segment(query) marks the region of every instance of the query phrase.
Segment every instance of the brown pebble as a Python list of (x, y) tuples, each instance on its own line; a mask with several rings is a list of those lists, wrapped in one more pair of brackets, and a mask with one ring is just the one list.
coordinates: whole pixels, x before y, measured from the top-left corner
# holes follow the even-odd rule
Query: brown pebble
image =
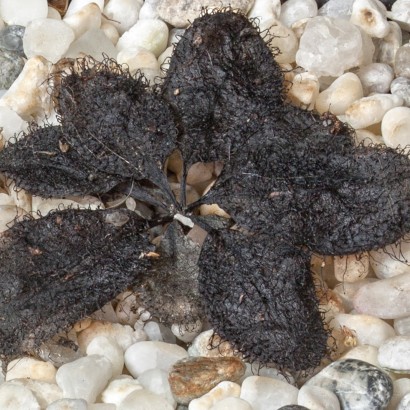
[(223, 381), (237, 381), (244, 375), (246, 367), (243, 361), (235, 357), (217, 357), (213, 358), (207, 357), (188, 357), (175, 363), (170, 372), (169, 377), (170, 387), (176, 401), (181, 404), (187, 404), (194, 399), (202, 396), (208, 392), (218, 384)]

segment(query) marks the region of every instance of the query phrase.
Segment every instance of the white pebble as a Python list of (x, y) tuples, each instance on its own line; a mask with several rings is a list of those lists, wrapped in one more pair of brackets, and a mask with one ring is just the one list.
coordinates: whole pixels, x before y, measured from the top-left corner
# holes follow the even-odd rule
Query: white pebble
[(390, 27), (387, 21), (386, 14), (386, 7), (378, 0), (356, 0), (353, 4), (352, 13), (350, 21), (360, 27), (372, 37), (383, 38), (389, 33)]
[(410, 408), (410, 392), (403, 397), (398, 405), (396, 410), (409, 410)]
[(157, 395), (152, 393), (145, 389), (140, 389), (142, 390), (137, 390), (128, 395), (117, 407), (117, 410), (174, 410), (174, 407), (163, 398)]
[(308, 21), (304, 32), (300, 40), (300, 44), (299, 49), (296, 54), (296, 63), (301, 66), (306, 70), (319, 76), (330, 76), (337, 77), (343, 74), (345, 70), (359, 65), (363, 57), (362, 42), (362, 36), (359, 28), (347, 21), (339, 19), (335, 19), (327, 17), (317, 16)]
[(199, 334), (202, 328), (202, 322), (198, 320), (195, 323), (186, 325), (174, 324), (171, 326), (171, 330), (174, 335), (180, 340), (186, 343), (189, 343), (193, 341)]
[(168, 36), (169, 33), (167, 25), (161, 20), (139, 20), (135, 25), (122, 35), (118, 41), (117, 46), (118, 51), (122, 51), (127, 49), (131, 49), (137, 47), (142, 47), (153, 53), (157, 57), (167, 48)]
[(384, 319), (391, 319), (402, 318), (410, 315), (410, 273), (405, 273), (394, 277), (377, 281), (373, 283), (366, 284), (358, 290), (354, 297), (354, 306), (357, 312), (370, 315)]
[(367, 252), (357, 255), (356, 254), (343, 256), (334, 256), (334, 264), (335, 278), (340, 282), (355, 282), (364, 279), (368, 275), (369, 271), (369, 256)]
[(268, 30), (271, 37), (272, 35), (272, 40), (269, 45), (273, 51), (276, 47), (280, 52), (275, 58), (276, 61), (281, 64), (284, 63), (292, 63), (295, 61), (296, 53), (298, 46), (298, 40), (294, 32), (289, 28), (284, 25), (278, 20), (271, 18), (261, 22), (260, 29), (261, 31)]
[(60, 13), (54, 8), (49, 6), (48, 9), (48, 13), (46, 17), (51, 19), (60, 20), (62, 19)]
[(337, 396), (332, 392), (324, 388), (317, 386), (313, 386), (305, 385), (300, 388), (297, 401), (297, 405), (304, 406), (310, 410), (340, 410), (340, 405)]
[(2, 140), (0, 144), (9, 141), (14, 135), (19, 133), (19, 132), (27, 129), (27, 122), (22, 119), (17, 113), (8, 107), (0, 107), (0, 121), (2, 132), (1, 130)]
[(86, 401), (82, 399), (77, 399), (63, 398), (52, 403), (45, 409), (48, 410), (88, 410), (88, 406)]
[(363, 90), (361, 82), (357, 75), (349, 72), (344, 74), (339, 77), (326, 89), (319, 94), (316, 100), (315, 105), (316, 110), (321, 113), (329, 111), (336, 115), (340, 115), (344, 114), (347, 108), (354, 102), (363, 97)]
[(171, 46), (167, 47), (163, 53), (158, 57), (158, 62), (160, 66), (161, 72), (164, 70), (168, 70), (170, 63), (171, 60), (170, 59), (173, 53), (174, 47), (172, 44)]
[(114, 25), (108, 22), (105, 22), (101, 24), (101, 29), (106, 36), (112, 43), (114, 45), (116, 45), (118, 41), (119, 37), (119, 34), (117, 30)]
[(410, 78), (402, 77), (396, 77), (392, 82), (390, 88), (391, 93), (402, 97), (404, 101), (404, 105), (408, 107), (410, 107)]
[(390, 90), (390, 85), (394, 78), (394, 73), (392, 68), (387, 64), (377, 63), (373, 63), (362, 67), (356, 72), (362, 84), (365, 96), (369, 95), (371, 93), (388, 93)]
[(381, 126), (383, 139), (387, 146), (395, 148), (399, 146), (403, 148), (410, 145), (410, 107), (397, 107), (390, 110), (384, 115)]
[(400, 335), (409, 335), (410, 337), (410, 316), (406, 317), (397, 319), (394, 320), (394, 328), (397, 334)]
[(390, 30), (388, 35), (381, 39), (374, 39), (375, 49), (374, 61), (381, 63), (390, 64), (388, 65), (393, 66), (396, 52), (402, 44), (402, 32), (398, 24), (393, 21), (389, 21)]
[(116, 58), (118, 52), (116, 48), (108, 37), (104, 33), (101, 29), (90, 29), (82, 35), (71, 44), (69, 48), (65, 54), (65, 57), (72, 58), (77, 58), (85, 54), (91, 56), (97, 60), (101, 60), (104, 54), (111, 58)]
[(130, 394), (135, 391), (143, 389), (143, 386), (136, 380), (129, 376), (121, 376), (111, 381), (101, 394), (101, 400), (105, 403), (112, 403), (118, 405)]
[(254, 18), (258, 18), (261, 24), (264, 20), (273, 19), (278, 19), (280, 15), (281, 11), (281, 4), (280, 0), (255, 0), (254, 4), (248, 14), (248, 19)]
[[(230, 344), (225, 341), (221, 343), (214, 334), (213, 328), (200, 333), (193, 341), (188, 350), (189, 357), (190, 356), (219, 357), (224, 356), (233, 356), (234, 352)], [(211, 346), (212, 338), (214, 338), (214, 347)]]
[(101, 25), (101, 11), (97, 4), (91, 3), (73, 13), (66, 17), (62, 20), (73, 30), (75, 34), (75, 38), (78, 38), (87, 31), (92, 28), (95, 29), (99, 29)]
[(397, 77), (404, 77), (409, 78), (410, 76), (410, 43), (406, 43), (398, 49), (395, 55), (394, 66), (395, 73)]
[(217, 402), (214, 406), (212, 406), (210, 410), (234, 410), (232, 409), (239, 410), (252, 410), (252, 408), (250, 404), (244, 400), (236, 397), (229, 397)]
[(92, 340), (88, 346), (86, 351), (87, 355), (95, 355), (93, 354), (104, 356), (111, 362), (112, 366), (112, 375), (116, 376), (121, 374), (124, 366), (124, 362), (123, 351), (116, 341), (113, 337), (99, 336)]
[(406, 241), (400, 241), (399, 243), (388, 245), (384, 248), (379, 250), (370, 252), (370, 264), (377, 277), (381, 279), (385, 279), (405, 273), (410, 273), (410, 268), (409, 264), (410, 260), (410, 244)]
[(68, 16), (74, 13), (82, 8), (88, 4), (93, 3), (97, 4), (101, 11), (102, 12), (103, 12), (104, 6), (104, 0), (72, 0), (69, 2), (69, 6), (66, 12), (65, 16)]
[(260, 376), (252, 376), (245, 379), (242, 384), (240, 398), (250, 403), (253, 410), (275, 410), (283, 406), (293, 404), (297, 404), (298, 389), (291, 385), (282, 381)]
[(6, 381), (19, 378), (28, 378), (36, 380), (43, 381), (51, 383), (55, 383), (56, 379), (56, 370), (54, 366), (50, 363), (39, 360), (29, 357), (21, 357), (10, 362), (7, 367), (6, 377)]
[(121, 35), (131, 28), (137, 21), (143, 2), (142, 0), (109, 0), (104, 9), (104, 15), (108, 17)]
[(397, 410), (397, 406), (398, 406), (401, 400), (406, 394), (410, 393), (410, 379), (408, 378), (400, 378), (402, 379), (394, 380), (393, 383), (393, 395), (389, 404), (388, 410)]
[(396, 0), (393, 4), (390, 12), (387, 12), (387, 17), (396, 22), (406, 31), (410, 31), (410, 0)]
[(363, 361), (371, 364), (375, 366), (380, 367), (380, 363), (379, 363), (377, 358), (378, 354), (378, 347), (371, 345), (359, 345), (346, 352), (340, 359), (354, 359)]
[(189, 404), (189, 410), (209, 410), (219, 401), (226, 398), (231, 397), (239, 397), (241, 391), (241, 387), (236, 383), (229, 381), (222, 381), (207, 393), (199, 398), (192, 400)]
[(379, 348), (378, 360), (381, 366), (385, 368), (404, 373), (410, 373), (410, 336), (395, 336), (385, 341)]
[(157, 59), (155, 55), (151, 52), (141, 47), (136, 48), (128, 49), (123, 50), (118, 53), (117, 60), (121, 64), (127, 64), (132, 75), (138, 70), (144, 71), (146, 69), (151, 69), (155, 70), (159, 72), (159, 64)]
[(290, 27), (296, 22), (302, 19), (315, 17), (318, 11), (317, 4), (315, 0), (287, 0), (282, 6), (280, 16), (280, 20), (285, 26)]
[(11, 384), (18, 385), (28, 388), (34, 395), (39, 404), (41, 408), (46, 408), (50, 404), (55, 401), (63, 398), (63, 393), (61, 389), (54, 383), (50, 383), (31, 379), (19, 378), (21, 379), (14, 379), (10, 381)]
[(152, 0), (149, 2), (145, 1), (140, 10), (139, 14), (139, 18), (140, 20), (147, 19), (158, 19), (159, 17), (158, 10), (157, 12), (157, 7), (160, 2), (160, 0)]
[(376, 124), (381, 122), (386, 112), (395, 107), (402, 106), (403, 100), (401, 97), (389, 94), (374, 94), (374, 95), (362, 98), (351, 104), (345, 112), (346, 120), (352, 127), (358, 129), (367, 127), (373, 124)]
[(292, 85), (287, 95), (289, 99), (294, 105), (304, 107), (309, 110), (313, 109), (316, 100), (319, 94), (319, 82), (317, 76), (313, 74), (306, 72), (295, 75), (292, 81)]
[(318, 15), (331, 17), (349, 20), (352, 12), (353, 4), (355, 0), (328, 0), (318, 11)]
[(25, 26), (31, 21), (35, 19), (42, 19), (47, 17), (48, 11), (48, 4), (47, 0), (32, 0), (28, 1), (26, 0), (0, 0), (0, 15), (2, 19), (9, 25), (18, 25)]
[(175, 407), (177, 404), (173, 396), (168, 379), (168, 372), (158, 369), (152, 369), (144, 372), (138, 377), (138, 381), (142, 387), (151, 392), (162, 397)]
[(27, 25), (23, 39), (23, 43), (24, 51), (28, 58), (36, 56), (42, 56), (53, 63), (56, 63), (65, 53), (75, 38), (74, 31), (63, 21), (45, 18), (46, 19), (37, 19), (31, 22)]
[(377, 144), (384, 144), (383, 140), (381, 135), (376, 135), (370, 131), (365, 129), (360, 129), (362, 130), (356, 130), (355, 140), (357, 145), (361, 143), (363, 143), (365, 147), (366, 146)]
[(117, 410), (117, 409), (116, 405), (107, 403), (96, 403), (92, 404), (89, 404), (88, 406), (88, 410)]
[(336, 285), (333, 290), (335, 293), (341, 297), (346, 312), (350, 312), (353, 308), (353, 299), (358, 290), (362, 287), (370, 283), (376, 282), (378, 279), (371, 278), (367, 278), (357, 282), (350, 283), (346, 282), (347, 283), (341, 283)]
[(40, 406), (32, 392), (27, 388), (22, 386), (9, 383), (5, 382), (5, 383), (0, 384), (0, 409), (5, 410), (40, 410)]
[(106, 357), (98, 355), (93, 355), (84, 357), (63, 365), (58, 370), (56, 376), (57, 383), (63, 391), (65, 397), (83, 399), (90, 403), (95, 402), (97, 397), (103, 390), (112, 376), (112, 367), (111, 363)]
[(335, 322), (342, 328), (346, 328), (353, 333), (353, 336), (359, 345), (370, 345), (378, 347), (387, 339), (394, 336), (395, 332), (392, 326), (379, 318), (367, 315), (357, 314), (346, 314), (342, 313), (335, 316)]
[(148, 370), (157, 368), (162, 370), (169, 371), (175, 362), (188, 356), (186, 350), (179, 346), (162, 342), (150, 341), (143, 341), (134, 344), (125, 351), (125, 364), (129, 372), (135, 377), (137, 377), (144, 372)]

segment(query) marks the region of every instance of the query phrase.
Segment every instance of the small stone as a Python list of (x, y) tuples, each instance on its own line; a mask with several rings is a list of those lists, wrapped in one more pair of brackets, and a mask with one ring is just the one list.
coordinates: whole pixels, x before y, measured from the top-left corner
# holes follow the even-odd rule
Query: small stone
[(195, 323), (182, 326), (179, 324), (174, 324), (171, 326), (171, 330), (174, 335), (180, 340), (186, 343), (189, 343), (193, 341), (199, 334), (202, 328), (202, 322), (198, 320)]
[(157, 395), (152, 393), (145, 389), (141, 389), (135, 391), (131, 393), (117, 406), (117, 410), (174, 410), (174, 407), (163, 398)]
[(65, 22), (46, 18), (44, 19), (37, 19), (31, 22), (27, 25), (23, 40), (24, 51), (27, 57), (42, 56), (53, 63), (56, 63), (65, 54), (75, 37), (74, 32)]
[(366, 128), (373, 124), (376, 124), (381, 122), (386, 112), (395, 107), (401, 106), (403, 103), (403, 99), (399, 96), (388, 94), (374, 94), (374, 95), (362, 98), (356, 101), (349, 106), (345, 113), (345, 119), (352, 127), (357, 129)]
[(353, 348), (345, 353), (342, 357), (342, 359), (353, 359), (368, 363), (379, 368), (381, 368), (380, 364), (377, 359), (378, 355), (378, 347), (371, 345), (360, 345)]
[(343, 359), (332, 363), (326, 367), (310, 379), (306, 384), (308, 386), (318, 386), (323, 387), (335, 393), (338, 398), (342, 408), (352, 410), (375, 409), (382, 409), (386, 408), (391, 398), (393, 391), (393, 384), (391, 378), (384, 372), (378, 368), (368, 363), (353, 359)]
[(47, 18), (52, 19), (59, 20), (63, 19), (61, 17), (61, 15), (57, 9), (49, 6), (48, 9), (48, 11)]
[(233, 349), (231, 345), (226, 341), (222, 341), (218, 335), (214, 334), (213, 328), (199, 334), (193, 341), (191, 345), (188, 349), (189, 356), (219, 357), (231, 357), (235, 354)]
[(0, 408), (6, 410), (40, 410), (40, 406), (36, 399), (34, 395), (28, 388), (18, 385), (10, 383), (5, 382), (0, 385)]
[(117, 410), (117, 409), (116, 405), (112, 404), (100, 403), (94, 403), (96, 404), (92, 404), (88, 405), (88, 410)]
[(397, 407), (397, 410), (406, 410), (410, 409), (410, 393), (409, 393), (405, 395), (400, 402)]
[(397, 107), (388, 111), (383, 118), (381, 126), (383, 139), (387, 146), (395, 148), (399, 146), (403, 148), (410, 144), (410, 107)]
[(64, 56), (70, 58), (76, 58), (80, 57), (84, 55), (89, 55), (97, 60), (101, 60), (104, 54), (111, 58), (116, 58), (118, 52), (116, 48), (110, 40), (104, 33), (101, 29), (91, 29), (87, 31), (72, 43), (67, 51)]
[(119, 376), (111, 381), (101, 394), (101, 400), (105, 403), (112, 403), (116, 405), (120, 405), (121, 401), (134, 391), (143, 389), (143, 386), (136, 380), (129, 376)]
[(103, 13), (111, 22), (117, 29), (119, 34), (122, 35), (127, 31), (138, 21), (138, 17), (143, 4), (143, 0), (111, 0), (105, 5)]
[[(11, 109), (7, 107), (0, 107), (0, 122), (2, 130), (1, 135), (2, 133), (2, 142), (4, 143), (9, 141), (13, 137), (20, 132), (26, 130), (27, 126), (27, 122), (26, 122), (17, 114)], [(0, 150), (1, 148), (1, 141), (0, 143)]]
[(172, 392), (178, 403), (187, 404), (193, 399), (202, 396), (213, 388), (219, 383), (223, 381), (230, 381), (234, 382), (239, 380), (245, 372), (245, 365), (240, 359), (232, 357), (213, 358), (201, 357), (190, 357), (179, 361), (174, 364), (169, 375), (169, 380)]
[(353, 4), (355, 0), (328, 0), (318, 11), (318, 15), (323, 16), (338, 18), (346, 20), (349, 20), (352, 13)]
[(51, 113), (51, 99), (47, 88), (48, 86), (47, 80), (52, 72), (52, 64), (43, 57), (39, 56), (28, 59), (18, 78), (14, 82), (9, 89), (3, 96), (0, 101), (0, 106), (7, 106), (17, 113), (23, 119), (27, 121), (34, 120), (41, 120), (45, 115)]
[(296, 74), (292, 80), (292, 84), (287, 95), (288, 99), (296, 106), (303, 107), (309, 110), (313, 109), (316, 100), (319, 94), (319, 82), (317, 77), (313, 74), (307, 72), (303, 72), (305, 73)]
[(98, 355), (91, 355), (86, 357), (78, 359), (73, 362), (65, 364), (58, 369), (56, 376), (57, 384), (63, 391), (65, 397), (83, 399), (90, 403), (95, 402), (97, 397), (103, 390), (112, 376), (112, 367), (111, 363), (106, 357)]
[(394, 336), (384, 342), (379, 348), (378, 360), (381, 366), (394, 372), (401, 373), (410, 373), (410, 336)]
[(270, 378), (258, 376), (252, 376), (245, 379), (242, 384), (240, 398), (251, 404), (253, 410), (275, 410), (282, 406), (292, 404), (297, 404), (298, 389), (288, 383)]
[(119, 345), (124, 351), (138, 340), (135, 337), (133, 328), (127, 325), (122, 325), (118, 323), (103, 322), (97, 321), (93, 321), (89, 326), (79, 333), (78, 338), (78, 342), (81, 349), (85, 352), (89, 344), (95, 337), (100, 336), (113, 337)]
[(288, 63), (293, 63), (295, 60), (298, 47), (298, 40), (294, 32), (289, 28), (284, 25), (278, 20), (271, 18), (272, 19), (263, 20), (260, 25), (260, 31), (262, 32), (268, 30), (269, 35), (273, 40), (268, 44), (272, 51), (276, 53), (278, 49), (280, 53), (276, 55), (275, 59), (279, 64)]
[(395, 332), (392, 326), (388, 324), (379, 318), (367, 315), (355, 314), (347, 314), (341, 313), (336, 316), (335, 320), (342, 329), (346, 329), (354, 334), (352, 335), (359, 345), (370, 345), (378, 347), (387, 339), (394, 336)]
[(100, 355), (105, 357), (111, 362), (112, 366), (112, 375), (114, 376), (121, 375), (124, 365), (123, 349), (119, 346), (115, 339), (111, 337), (101, 336), (96, 336), (90, 343), (87, 347), (86, 351), (87, 355)]
[(179, 360), (184, 358), (188, 355), (185, 349), (179, 346), (178, 345), (155, 341), (144, 341), (133, 344), (125, 352), (125, 364), (129, 372), (135, 377), (137, 377), (147, 370), (158, 368), (167, 371)]
[(158, 19), (159, 15), (157, 9), (160, 0), (152, 0), (148, 1), (145, 1), (140, 10), (138, 18), (141, 20), (148, 19)]
[(83, 34), (90, 29), (99, 29), (101, 25), (101, 11), (96, 3), (89, 3), (82, 8), (71, 14), (63, 19), (64, 23), (66, 23), (73, 31), (75, 35), (75, 38), (79, 38)]
[(406, 394), (410, 393), (410, 379), (408, 378), (400, 378), (402, 379), (394, 380), (393, 383), (393, 396), (390, 402), (388, 409), (391, 410), (397, 410), (397, 406), (398, 406), (401, 400)]
[(12, 2), (9, 0), (0, 0), (0, 15), (3, 20), (9, 25), (18, 25), (25, 26), (31, 21), (35, 19), (42, 19), (47, 17), (48, 11), (48, 5), (47, 0), (31, 0), (28, 2), (25, 0), (13, 0)]
[(366, 284), (358, 290), (354, 297), (354, 306), (358, 313), (366, 314), (385, 319), (395, 319), (410, 316), (410, 273), (405, 273), (394, 277), (377, 281), (373, 283)]
[(215, 403), (210, 409), (211, 410), (233, 410), (231, 409), (240, 410), (252, 410), (252, 408), (250, 404), (244, 400), (237, 397), (229, 397)]
[(101, 29), (108, 39), (111, 41), (113, 45), (116, 45), (118, 41), (119, 37), (119, 34), (117, 30), (113, 24), (106, 22), (105, 22), (101, 24)]
[(241, 389), (240, 385), (229, 381), (223, 381), (201, 397), (193, 400), (189, 404), (189, 410), (208, 410), (212, 408), (214, 404), (218, 403), (221, 400), (226, 398), (233, 397), (239, 398), (240, 393)]
[(169, 402), (172, 406), (176, 407), (176, 401), (172, 393), (170, 385), (168, 379), (168, 372), (158, 369), (152, 369), (146, 371), (139, 376), (138, 381), (142, 387), (151, 392), (157, 395), (162, 397)]
[(403, 77), (410, 78), (410, 43), (407, 43), (400, 47), (397, 51), (395, 55), (394, 68), (396, 76), (397, 77)]
[(128, 65), (131, 74), (135, 74), (137, 70), (141, 70), (143, 72), (147, 69), (156, 70), (159, 76), (160, 70), (160, 66), (156, 57), (153, 53), (149, 51), (142, 47), (135, 47), (137, 48), (126, 49), (119, 52), (117, 58), (118, 63)]
[(390, 29), (386, 16), (386, 7), (379, 0), (354, 0), (350, 21), (354, 24), (360, 27), (368, 34), (372, 37), (381, 38), (385, 37), (389, 33)]
[(389, 65), (380, 63), (373, 63), (360, 68), (356, 73), (362, 84), (365, 96), (369, 95), (371, 93), (388, 93), (390, 90), (390, 85), (394, 78), (394, 74), (393, 70)]
[(235, 10), (238, 10), (245, 14), (247, 14), (253, 5), (254, 0), (174, 0), (160, 0), (157, 9), (160, 18), (171, 25), (179, 28), (186, 27), (198, 17), (200, 16), (203, 9), (208, 7), (208, 9), (230, 7)]
[(365, 129), (360, 129), (362, 130), (356, 130), (355, 141), (357, 146), (358, 145), (362, 143), (365, 146), (381, 144), (384, 144), (383, 140), (381, 135), (376, 135), (370, 131)]
[(332, 392), (324, 388), (317, 386), (311, 386), (305, 385), (300, 388), (298, 396), (298, 404), (305, 407), (309, 409), (326, 410), (340, 410), (339, 402), (337, 396)]
[(410, 244), (406, 241), (400, 241), (397, 243), (388, 245), (384, 248), (379, 250), (370, 252), (370, 263), (373, 270), (377, 277), (381, 279), (385, 279), (405, 273), (410, 273), (410, 267), (407, 262), (410, 262)]
[(9, 89), (23, 69), (25, 61), (18, 53), (2, 49), (0, 49), (0, 89)]
[(317, 4), (315, 0), (287, 0), (282, 6), (280, 16), (280, 21), (286, 26), (290, 28), (294, 23), (302, 19), (316, 17), (318, 10)]
[(68, 16), (74, 13), (82, 8), (88, 4), (93, 3), (97, 4), (102, 12), (103, 12), (105, 0), (70, 0), (69, 5), (65, 14), (65, 16)]
[(397, 95), (403, 98), (404, 104), (405, 106), (410, 107), (410, 78), (402, 77), (396, 77), (392, 82), (390, 86), (390, 90), (392, 94)]
[(406, 335), (410, 336), (410, 316), (408, 317), (406, 317), (394, 320), (394, 328), (397, 334), (400, 335)]
[(77, 399), (63, 398), (52, 403), (48, 406), (46, 410), (88, 410), (88, 406), (86, 401), (82, 399)]
[(55, 401), (63, 398), (63, 393), (61, 389), (55, 384), (42, 381), (20, 378), (22, 379), (14, 379), (9, 382), (12, 384), (22, 386), (27, 388), (33, 393), (41, 408), (46, 408), (50, 404)]
[(344, 74), (339, 77), (326, 89), (319, 94), (316, 100), (315, 105), (316, 110), (320, 113), (323, 113), (329, 111), (336, 115), (342, 115), (351, 104), (363, 97), (363, 90), (361, 82), (357, 75), (349, 72)]
[(18, 25), (10, 25), (0, 30), (0, 49), (2, 49), (16, 53), (21, 57), (24, 57), (23, 42), (23, 38), (25, 30), (25, 27)]
[(356, 254), (343, 256), (334, 256), (334, 267), (335, 275), (336, 279), (340, 282), (355, 282), (363, 279), (368, 275), (369, 271), (369, 256), (367, 252), (357, 255)]
[(370, 64), (373, 62), (374, 53), (375, 51), (375, 47), (372, 38), (367, 33), (360, 29), (360, 33), (362, 38), (362, 53), (358, 63), (358, 66), (362, 66)]
[(301, 66), (306, 70), (313, 73), (318, 76), (329, 76), (338, 77), (346, 70), (353, 67), (358, 66), (363, 57), (362, 42), (362, 36), (359, 28), (348, 21), (326, 17), (318, 16), (308, 21), (304, 32), (300, 40), (300, 44), (299, 49), (296, 54), (296, 63)]
[(154, 54), (156, 59), (167, 47), (169, 31), (167, 26), (162, 20), (140, 20), (120, 37), (117, 44), (118, 51), (128, 50), (132, 50), (133, 48), (140, 47), (144, 48)]
[(410, 0), (396, 0), (393, 4), (390, 12), (387, 13), (388, 18), (396, 22), (405, 30), (410, 31)]
[(375, 49), (374, 57), (374, 61), (387, 64), (393, 67), (396, 52), (402, 44), (402, 32), (398, 24), (394, 22), (390, 21), (389, 23), (390, 29), (388, 35), (381, 39), (374, 39)]
[(55, 383), (56, 379), (56, 369), (51, 363), (42, 361), (29, 357), (21, 357), (10, 362), (7, 367), (6, 377), (6, 381), (19, 378), (29, 378), (34, 380), (43, 381), (51, 383)]
[(281, 0), (255, 0), (254, 4), (248, 14), (249, 19), (253, 18), (257, 18), (261, 23), (266, 20), (271, 19), (278, 19), (281, 13)]

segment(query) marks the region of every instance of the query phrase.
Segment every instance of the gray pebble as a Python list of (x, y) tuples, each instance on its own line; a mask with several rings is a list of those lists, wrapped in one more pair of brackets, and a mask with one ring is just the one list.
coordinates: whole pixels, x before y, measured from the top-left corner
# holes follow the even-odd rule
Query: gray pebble
[(404, 77), (397, 77), (397, 78), (393, 80), (390, 86), (390, 89), (391, 93), (399, 96), (403, 98), (405, 106), (410, 107), (410, 78)]
[(22, 70), (26, 61), (16, 52), (3, 49), (0, 49), (0, 89), (7, 89), (11, 86)]
[(387, 374), (377, 367), (365, 362), (354, 359), (344, 359), (332, 363), (321, 371), (307, 382), (308, 385), (320, 386), (330, 390), (336, 394), (344, 410), (382, 410), (386, 408), (393, 394), (393, 384), (391, 379)]
[(397, 405), (397, 410), (410, 410), (410, 393), (408, 393), (402, 398), (398, 406)]
[(0, 48), (10, 51), (16, 52), (19, 56), (24, 57), (23, 44), (22, 40), (25, 32), (25, 27), (17, 25), (10, 25), (0, 31)]

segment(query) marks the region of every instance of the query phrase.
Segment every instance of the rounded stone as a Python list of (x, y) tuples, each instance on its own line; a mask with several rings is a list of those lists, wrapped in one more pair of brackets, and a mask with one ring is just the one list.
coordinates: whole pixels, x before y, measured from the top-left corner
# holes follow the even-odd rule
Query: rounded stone
[(394, 320), (394, 328), (397, 334), (400, 335), (406, 335), (410, 336), (410, 316)]
[(372, 37), (381, 38), (385, 37), (389, 32), (390, 28), (386, 16), (386, 9), (384, 5), (377, 0), (356, 0), (353, 4), (351, 17), (350, 21), (363, 29), (368, 34)]
[(77, 399), (63, 398), (52, 403), (48, 406), (46, 410), (89, 410), (88, 406), (86, 401), (82, 399)]
[(105, 5), (103, 13), (111, 22), (117, 29), (119, 34), (121, 35), (131, 28), (138, 20), (140, 11), (143, 5), (143, 0), (111, 0)]
[(382, 133), (383, 139), (386, 145), (394, 148), (399, 147), (403, 148), (410, 145), (410, 107), (395, 107), (390, 110), (384, 115), (381, 126)]
[(12, 0), (14, 1), (6, 0), (0, 0), (0, 15), (3, 20), (9, 25), (18, 25), (25, 26), (31, 21), (35, 19), (39, 19), (46, 18), (48, 13), (48, 4), (47, 0)]
[(291, 27), (291, 25), (302, 19), (316, 17), (318, 10), (317, 4), (315, 0), (287, 0), (281, 7), (280, 19), (283, 24), (288, 27)]
[(135, 391), (143, 389), (143, 386), (136, 380), (129, 376), (120, 376), (110, 381), (108, 385), (101, 394), (101, 398), (102, 402), (107, 403), (112, 403), (118, 405), (130, 394)]
[(217, 385), (211, 390), (205, 394), (201, 397), (193, 400), (189, 403), (189, 410), (200, 410), (209, 409), (221, 400), (226, 398), (233, 397), (239, 398), (241, 387), (240, 385), (229, 381), (223, 381)]
[(21, 357), (10, 362), (7, 367), (6, 377), (6, 381), (9, 381), (13, 379), (24, 378), (29, 378), (35, 380), (43, 381), (51, 383), (55, 383), (56, 379), (56, 370), (54, 366), (50, 363), (39, 360), (29, 357)]
[(27, 388), (22, 386), (9, 383), (5, 382), (5, 383), (0, 384), (0, 408), (6, 410), (40, 410), (40, 406), (33, 393)]
[(336, 394), (343, 409), (355, 410), (372, 409), (382, 409), (386, 408), (392, 396), (393, 390), (393, 384), (391, 378), (384, 372), (378, 368), (368, 363), (353, 359), (343, 359), (332, 363), (326, 367), (308, 381), (305, 385), (312, 386), (318, 386), (326, 388)]
[(402, 77), (396, 77), (392, 82), (390, 86), (390, 89), (391, 93), (399, 96), (403, 98), (404, 104), (405, 106), (410, 107), (410, 78)]
[(174, 410), (174, 406), (173, 406), (163, 398), (144, 389), (140, 389), (135, 391), (131, 393), (117, 406), (117, 410)]
[(395, 55), (394, 68), (396, 76), (397, 77), (403, 77), (410, 78), (410, 43), (407, 43), (400, 47), (397, 51)]
[(379, 250), (370, 252), (370, 264), (376, 276), (381, 279), (385, 279), (405, 273), (410, 273), (410, 266), (405, 261), (410, 261), (410, 244), (406, 241), (400, 241), (397, 243), (388, 245), (384, 248)]
[(168, 372), (158, 369), (152, 369), (144, 372), (138, 377), (138, 381), (142, 387), (151, 392), (162, 397), (170, 403), (171, 405), (176, 406), (176, 401), (172, 393), (170, 385), (168, 378)]
[(252, 408), (250, 404), (244, 400), (237, 397), (228, 397), (217, 402), (209, 409), (212, 410), (234, 410), (232, 409), (239, 410), (252, 410)]
[(10, 25), (1, 30), (0, 31), (0, 49), (3, 49), (17, 53), (20, 57), (24, 57), (23, 42), (23, 38), (25, 30), (25, 27), (18, 25)]
[(362, 67), (357, 71), (358, 78), (359, 77), (363, 87), (364, 93), (366, 96), (372, 93), (388, 93), (390, 89), (390, 85), (394, 78), (394, 72), (392, 68), (387, 64), (377, 63), (373, 63)]
[(18, 53), (11, 51), (0, 49), (0, 89), (9, 89), (13, 83), (19, 75), (24, 67), (25, 61)]
[(379, 347), (378, 360), (381, 366), (394, 372), (403, 373), (410, 373), (410, 336), (395, 336), (387, 340)]
[(170, 386), (174, 396), (179, 403), (187, 404), (194, 399), (200, 397), (208, 392), (218, 384), (223, 381), (238, 381), (243, 375), (246, 369), (245, 365), (240, 359), (232, 357), (213, 358), (205, 357), (190, 357), (179, 361), (174, 364), (169, 374), (169, 378)]
[(368, 275), (369, 271), (369, 256), (367, 252), (362, 253), (364, 254), (356, 255), (357, 254), (342, 256), (334, 256), (334, 264), (335, 278), (340, 282), (355, 282), (364, 279)]
[(305, 385), (300, 388), (298, 396), (298, 404), (304, 406), (309, 409), (326, 410), (340, 410), (340, 405), (337, 396), (332, 392), (324, 388), (317, 386), (311, 386)]

